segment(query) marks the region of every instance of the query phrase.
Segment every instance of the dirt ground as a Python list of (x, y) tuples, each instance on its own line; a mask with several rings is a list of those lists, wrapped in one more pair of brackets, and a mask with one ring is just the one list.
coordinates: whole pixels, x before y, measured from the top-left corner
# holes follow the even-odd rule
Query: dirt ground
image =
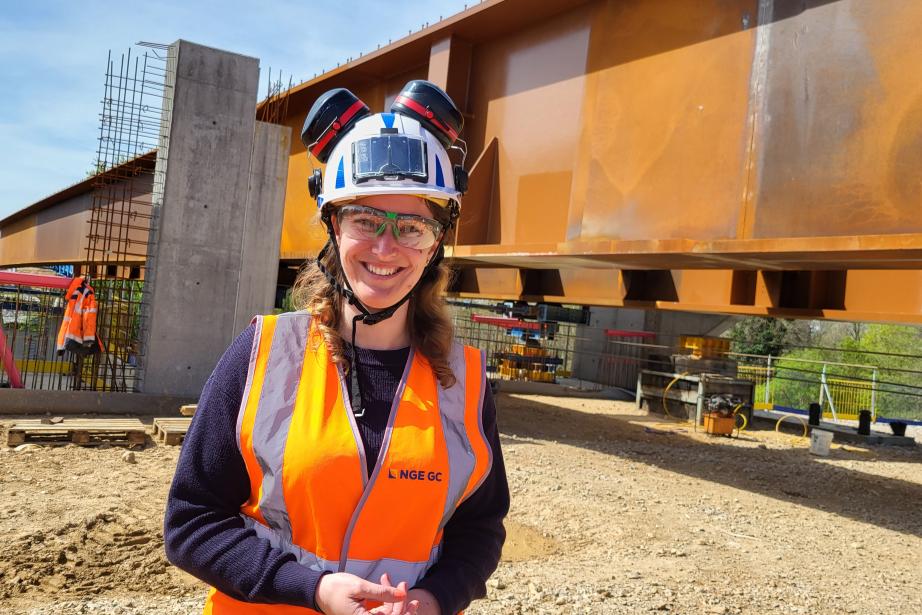
[[(471, 605), (469, 614), (550, 613), (701, 613), (922, 614), (922, 449), (862, 448), (834, 444), (830, 458), (810, 456), (806, 440), (768, 430), (744, 432), (737, 440), (695, 433), (691, 425), (653, 418), (626, 402), (501, 394), (496, 401), (513, 500), (502, 564), (488, 584), (488, 597)], [(161, 514), (179, 448), (149, 444), (126, 461), (124, 447), (56, 446), (18, 452), (3, 446), (0, 458), (0, 614), (96, 613), (129, 615), (199, 613), (205, 591), (201, 583), (169, 565), (162, 554)]]

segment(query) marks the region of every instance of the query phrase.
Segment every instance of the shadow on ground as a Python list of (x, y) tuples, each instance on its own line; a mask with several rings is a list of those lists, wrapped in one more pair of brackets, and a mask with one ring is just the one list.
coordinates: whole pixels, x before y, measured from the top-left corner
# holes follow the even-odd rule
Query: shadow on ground
[[(619, 457), (688, 476), (722, 484), (780, 500), (814, 508), (906, 534), (922, 537), (922, 484), (879, 476), (821, 461), (803, 448), (782, 449), (732, 445), (720, 438), (701, 440), (691, 436), (692, 425), (683, 433), (679, 424), (665, 424), (663, 429), (630, 423), (644, 418), (636, 415), (606, 415), (564, 408), (539, 401), (500, 395), (497, 399), (497, 410), (500, 432), (506, 436), (556, 441)], [(919, 463), (922, 459), (922, 453), (886, 449), (879, 452), (889, 461)], [(871, 463), (876, 453), (837, 452), (838, 456)], [(785, 487), (784, 477), (792, 477), (789, 486)]]

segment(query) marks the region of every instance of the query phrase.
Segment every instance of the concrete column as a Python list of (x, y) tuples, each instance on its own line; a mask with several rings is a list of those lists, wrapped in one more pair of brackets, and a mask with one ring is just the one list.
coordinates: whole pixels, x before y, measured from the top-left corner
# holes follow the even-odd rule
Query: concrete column
[[(144, 313), (144, 335), (141, 390), (146, 393), (197, 396), (220, 356), (254, 311), (266, 311), (272, 304), (266, 289), (274, 286), (277, 273), (286, 166), (278, 156), (288, 156), (290, 136), (272, 127), (256, 129), (255, 113), (259, 60), (179, 40), (171, 48), (173, 70), (168, 71), (164, 115), (154, 197), (154, 216), (148, 260)], [(259, 307), (260, 297), (269, 301)]]
[(237, 298), (234, 331), (238, 332), (246, 328), (254, 315), (270, 313), (274, 304), (278, 273), (278, 267), (288, 167), (288, 157), (291, 147), (291, 131), (289, 127), (260, 122), (256, 122), (242, 251), (243, 262)]

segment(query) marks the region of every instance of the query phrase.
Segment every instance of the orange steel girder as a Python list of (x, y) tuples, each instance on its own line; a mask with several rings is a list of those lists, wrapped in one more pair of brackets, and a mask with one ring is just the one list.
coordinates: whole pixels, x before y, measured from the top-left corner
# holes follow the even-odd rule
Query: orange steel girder
[[(452, 290), (464, 296), (799, 317), (922, 322), (922, 95), (916, 69), (922, 62), (922, 3), (872, 0), (548, 0), (490, 0), (290, 90), (287, 123), (297, 132), (312, 101), (330, 87), (349, 87), (375, 111), (385, 110), (406, 80), (425, 77), (445, 88), (464, 112), (470, 184), (450, 258), (460, 271)], [(303, 145), (293, 140), (281, 256), (291, 262), (314, 255), (325, 235), (304, 211), (314, 206), (305, 189), (310, 166)]]

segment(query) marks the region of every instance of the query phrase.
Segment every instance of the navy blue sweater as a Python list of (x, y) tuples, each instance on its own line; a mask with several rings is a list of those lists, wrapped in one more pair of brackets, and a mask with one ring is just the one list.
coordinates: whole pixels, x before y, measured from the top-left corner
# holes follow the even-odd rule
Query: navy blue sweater
[[(233, 341), (206, 383), (181, 452), (167, 503), (164, 527), (164, 539), (167, 556), (172, 563), (234, 598), (252, 602), (289, 604), (316, 608), (314, 592), (322, 574), (299, 564), (293, 555), (272, 547), (244, 525), (239, 509), (249, 496), (249, 479), (236, 442), (236, 420), (242, 397), (255, 329), (252, 325)], [(493, 450), (493, 468), (482, 486), (460, 506), (444, 528), (442, 557), (415, 586), (432, 592), (444, 615), (454, 614), (467, 607), (472, 600), (485, 596), (485, 583), (498, 564), (505, 533), (502, 522), (509, 508), (509, 492), (496, 424), (494, 401), (487, 386), (483, 406), (483, 428)], [(390, 408), (409, 353), (408, 348), (390, 351), (358, 350), (362, 391), (365, 401), (365, 415), (357, 420), (371, 474), (380, 450)]]

